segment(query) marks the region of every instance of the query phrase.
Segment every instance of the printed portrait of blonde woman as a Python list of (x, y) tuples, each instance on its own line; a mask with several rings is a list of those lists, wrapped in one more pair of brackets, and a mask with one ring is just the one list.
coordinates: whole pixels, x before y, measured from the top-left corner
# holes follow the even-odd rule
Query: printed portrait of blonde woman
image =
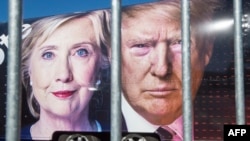
[(49, 140), (55, 131), (91, 131), (100, 132), (103, 130), (101, 124), (95, 119), (90, 119), (90, 102), (94, 92), (99, 89), (99, 86), (102, 82), (100, 75), (101, 70), (107, 68), (110, 64), (108, 59), (109, 49), (109, 16), (107, 10), (100, 10), (91, 12), (63, 15), (59, 15), (47, 17), (34, 22), (28, 30), (31, 32), (23, 39), (22, 50), (22, 80), (23, 84), (26, 89), (28, 105), (31, 113), (37, 120), (35, 123), (26, 127), (22, 131), (21, 138), (27, 138), (43, 140)]

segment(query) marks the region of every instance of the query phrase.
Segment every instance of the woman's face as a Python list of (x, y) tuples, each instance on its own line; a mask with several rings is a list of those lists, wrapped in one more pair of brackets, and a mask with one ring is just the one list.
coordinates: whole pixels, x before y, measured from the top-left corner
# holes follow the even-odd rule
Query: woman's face
[(35, 46), (30, 59), (30, 76), (34, 94), (40, 106), (40, 115), (45, 114), (62, 117), (67, 117), (81, 115), (87, 115), (89, 102), (93, 94), (87, 87), (92, 87), (96, 80), (96, 73), (99, 68), (98, 62), (100, 54), (100, 50), (97, 46), (93, 27), (91, 21), (87, 18), (80, 18), (66, 23), (60, 27), (40, 45)]

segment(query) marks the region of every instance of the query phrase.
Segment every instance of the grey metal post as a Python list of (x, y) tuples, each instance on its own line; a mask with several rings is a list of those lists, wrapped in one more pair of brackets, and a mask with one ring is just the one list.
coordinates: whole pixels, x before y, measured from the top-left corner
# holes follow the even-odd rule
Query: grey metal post
[(120, 141), (121, 139), (121, 81), (120, 77), (121, 77), (120, 59), (121, 49), (120, 50), (121, 42), (121, 11), (120, 0), (112, 0), (112, 12), (111, 39), (112, 52), (111, 65), (111, 141)]
[(242, 36), (242, 1), (240, 0), (234, 0), (234, 36), (235, 34), (234, 41), (234, 50), (235, 54), (234, 58), (235, 62), (235, 93), (236, 111), (236, 123), (240, 125), (243, 124), (245, 124), (245, 103), (244, 98), (245, 100), (244, 93), (244, 79), (243, 60), (243, 55)]
[(189, 6), (189, 0), (182, 0), (181, 6), (182, 10), (182, 35), (182, 83), (183, 89), (182, 87), (183, 93), (183, 125), (184, 141), (192, 141), (192, 131), (193, 121), (192, 108), (191, 87), (191, 77), (190, 56), (190, 25)]
[(8, 45), (9, 45), (8, 52), (8, 56), (7, 77), (7, 105), (6, 112), (7, 110), (6, 125), (6, 140), (9, 141), (16, 141), (20, 140), (20, 136), (21, 116), (21, 91), (20, 72), (21, 44), (21, 38), (22, 10), (22, 0), (9, 0), (9, 13), (8, 32), (9, 36)]

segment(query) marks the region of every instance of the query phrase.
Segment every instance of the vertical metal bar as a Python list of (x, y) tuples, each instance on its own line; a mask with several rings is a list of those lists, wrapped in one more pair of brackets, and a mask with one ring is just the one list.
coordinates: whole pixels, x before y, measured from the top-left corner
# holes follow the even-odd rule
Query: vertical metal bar
[(242, 36), (242, 1), (240, 0), (234, 0), (234, 30), (235, 34), (234, 40), (235, 62), (235, 89), (236, 95), (235, 93), (236, 109), (236, 123), (240, 125), (241, 124), (245, 124), (245, 103), (244, 98), (245, 100), (244, 93), (244, 80), (243, 61), (243, 55)]
[(9, 0), (9, 19), (8, 26), (9, 38), (8, 42), (9, 46), (8, 51), (7, 82), (7, 104), (6, 131), (6, 140), (9, 141), (16, 141), (20, 140), (20, 136), (21, 116), (21, 90), (20, 73), (21, 43), (21, 35), (22, 13), (22, 0)]
[(120, 0), (112, 0), (112, 13), (111, 42), (112, 49), (111, 70), (111, 141), (120, 141), (121, 139), (121, 77), (120, 59), (121, 49), (120, 50), (121, 42), (121, 9)]
[(192, 108), (191, 87), (191, 79), (190, 74), (191, 76), (190, 57), (190, 25), (189, 6), (189, 0), (182, 0), (181, 6), (182, 10), (182, 35), (182, 73), (183, 99), (183, 123), (184, 137), (184, 141), (192, 141), (192, 134), (193, 129), (192, 127), (193, 125)]

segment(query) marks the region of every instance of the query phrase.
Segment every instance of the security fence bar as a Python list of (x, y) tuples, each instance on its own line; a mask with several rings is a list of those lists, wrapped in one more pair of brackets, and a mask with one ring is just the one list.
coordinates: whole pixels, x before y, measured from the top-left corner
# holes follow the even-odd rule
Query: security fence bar
[(192, 141), (192, 128), (193, 124), (192, 118), (193, 120), (192, 113), (192, 108), (191, 87), (191, 71), (190, 63), (191, 65), (190, 56), (190, 21), (189, 8), (190, 10), (189, 4), (189, 0), (182, 0), (181, 5), (182, 10), (181, 14), (182, 28), (182, 72), (182, 83), (183, 89), (182, 87), (183, 97), (183, 125), (184, 141)]
[(236, 123), (240, 125), (245, 124), (245, 108), (244, 85), (244, 79), (243, 60), (243, 55), (242, 36), (242, 1), (240, 0), (234, 0), (234, 50), (235, 54), (234, 58), (235, 66), (235, 92), (236, 112)]
[[(20, 74), (21, 46), (21, 35), (22, 13), (22, 0), (9, 0), (9, 12), (8, 31), (9, 37), (8, 60), (7, 73), (8, 71), (7, 80), (7, 91), (6, 124), (6, 141), (16, 141), (20, 140), (21, 114), (21, 101), (22, 97), (21, 90)], [(112, 14), (111, 33), (111, 44), (112, 48), (111, 67), (111, 132), (111, 141), (121, 141), (121, 64), (121, 24), (121, 7), (120, 0), (112, 0), (112, 6), (111, 10)], [(182, 12), (182, 50), (182, 59), (183, 99), (184, 141), (191, 141), (193, 138), (192, 134), (193, 130), (193, 110), (191, 92), (191, 74), (190, 70), (191, 65), (190, 58), (190, 29), (189, 0), (182, 0), (181, 4)], [(235, 57), (235, 91), (236, 113), (236, 120), (237, 124), (245, 124), (245, 108), (244, 85), (243, 57), (242, 34), (242, 0), (234, 0), (234, 47)]]
[(9, 46), (8, 53), (8, 60), (7, 73), (8, 71), (7, 80), (7, 105), (6, 109), (7, 113), (6, 122), (6, 141), (16, 141), (20, 140), (20, 134), (19, 136), (21, 124), (21, 91), (20, 73), (21, 43), (21, 35), (22, 13), (22, 0), (9, 0), (9, 19), (8, 26), (9, 38), (8, 42)]
[(121, 47), (120, 49), (121, 43), (121, 7), (120, 0), (112, 0), (112, 18), (111, 37), (111, 46), (112, 50), (111, 67), (111, 117), (111, 141), (120, 141), (121, 139), (121, 77), (121, 69), (120, 65)]

